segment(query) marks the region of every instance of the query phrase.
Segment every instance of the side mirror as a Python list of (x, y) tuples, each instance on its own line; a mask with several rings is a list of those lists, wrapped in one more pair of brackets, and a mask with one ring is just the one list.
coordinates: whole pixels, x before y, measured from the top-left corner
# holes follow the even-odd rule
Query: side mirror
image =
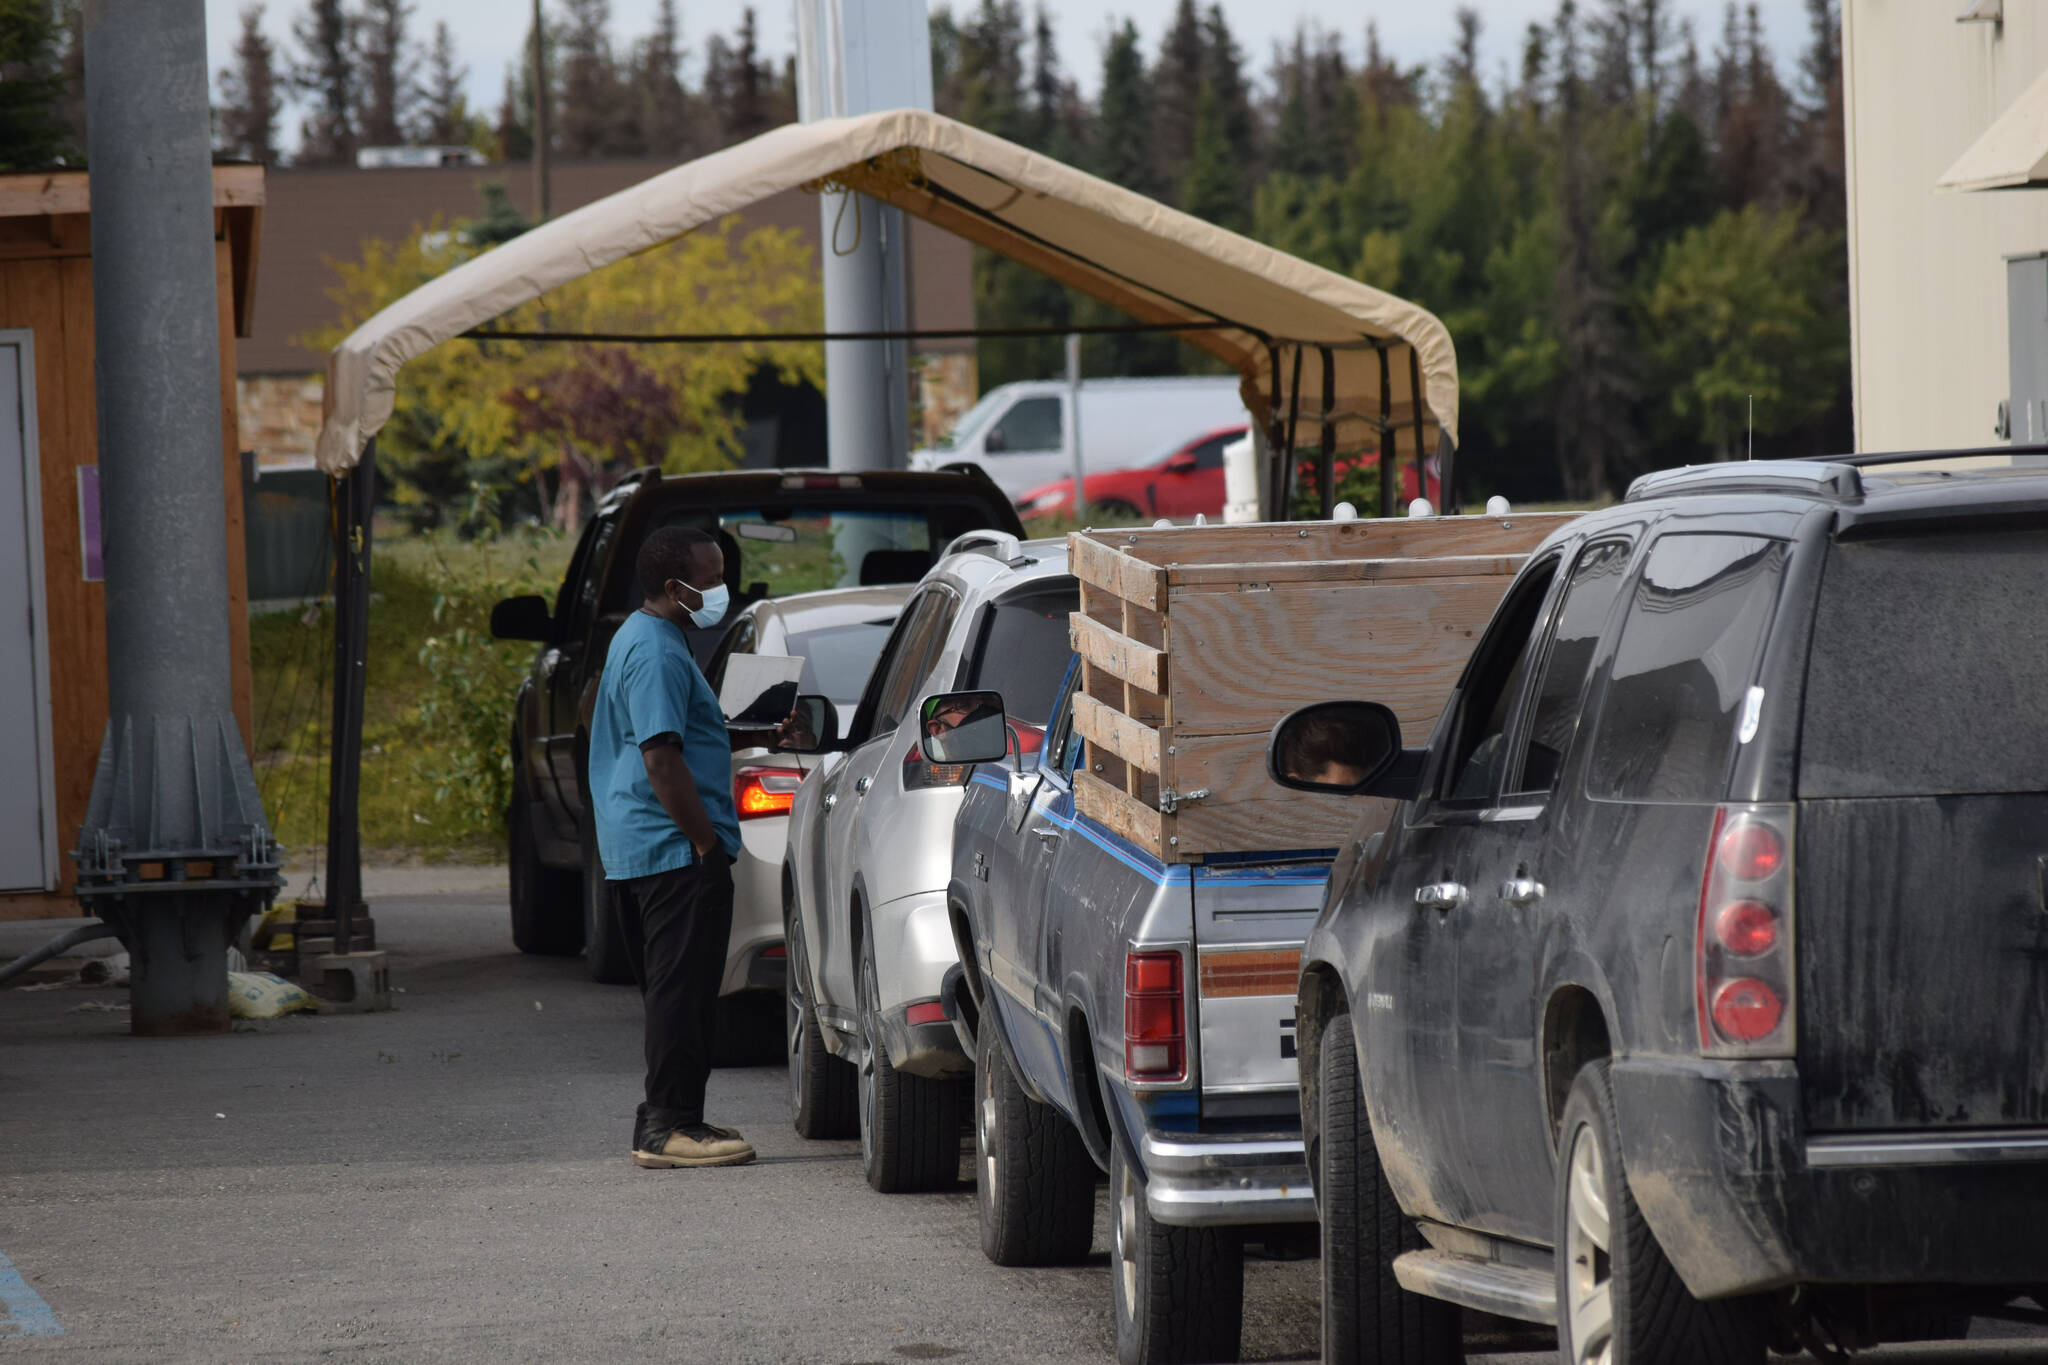
[(1171, 474), (1186, 474), (1195, 472), (1198, 463), (1197, 458), (1192, 452), (1183, 451), (1170, 457), (1163, 466), (1164, 472)]
[(991, 454), (1004, 452), (1007, 448), (1008, 442), (1003, 431), (999, 427), (990, 430), (983, 439), (983, 450)]
[(921, 749), (927, 761), (942, 765), (963, 765), (1004, 760), (1009, 755), (1012, 741), (1001, 694), (989, 690), (940, 694), (926, 699), (920, 707)]
[(1267, 772), (1278, 785), (1295, 790), (1324, 793), (1392, 795), (1372, 789), (1398, 765), (1403, 756), (1399, 723), (1392, 710), (1381, 704), (1353, 701), (1315, 703), (1290, 713), (1275, 726), (1268, 747)]
[(497, 639), (547, 642), (552, 636), (552, 616), (545, 599), (535, 594), (504, 599), (493, 605), (490, 618), (490, 631)]
[(839, 743), (837, 707), (828, 697), (814, 694), (804, 694), (797, 697), (789, 719), (787, 740), (777, 746), (780, 751), (801, 754), (823, 753), (835, 749)]

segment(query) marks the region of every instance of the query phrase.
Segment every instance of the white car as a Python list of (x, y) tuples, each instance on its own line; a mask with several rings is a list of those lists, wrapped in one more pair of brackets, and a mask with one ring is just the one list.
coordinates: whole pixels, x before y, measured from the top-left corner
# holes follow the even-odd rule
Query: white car
[[(721, 1055), (779, 1056), (779, 1027), (786, 968), (781, 884), (791, 805), (804, 775), (823, 761), (820, 757), (753, 748), (734, 751), (731, 776), (743, 847), (733, 867), (735, 902), (725, 969), (721, 981)], [(799, 693), (825, 695), (835, 703), (842, 732), (850, 723), (869, 674), (912, 587), (905, 585), (824, 590), (754, 603), (737, 616), (705, 668), (715, 692), (722, 686), (730, 657), (737, 654), (790, 656), (803, 661)], [(740, 998), (749, 992), (759, 995), (758, 1040), (735, 1035), (735, 1022), (751, 1031), (757, 1021), (747, 1008), (756, 1002)]]

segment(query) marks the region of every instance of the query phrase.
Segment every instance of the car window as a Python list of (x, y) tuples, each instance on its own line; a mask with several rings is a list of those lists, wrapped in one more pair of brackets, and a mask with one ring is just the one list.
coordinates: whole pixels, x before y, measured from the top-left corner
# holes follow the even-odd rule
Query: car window
[(1629, 563), (1629, 543), (1621, 540), (1603, 540), (1587, 546), (1575, 564), (1558, 610), (1542, 672), (1536, 688), (1519, 769), (1508, 790), (1514, 794), (1537, 795), (1551, 791), (1578, 726), (1583, 692), (1599, 640), (1621, 590)]
[(1665, 534), (1652, 546), (1619, 636), (1610, 680), (1597, 725), (1587, 783), (1589, 795), (1607, 799), (1675, 803), (1719, 801), (1724, 793), (1729, 762), (1737, 742), (1738, 710), (1754, 679), (1762, 645), (1775, 608), (1788, 550), (1786, 542), (1751, 535), (1689, 532)]
[(1224, 464), (1224, 448), (1242, 436), (1243, 432), (1232, 432), (1213, 437), (1202, 442), (1194, 448), (1195, 468), (1199, 470), (1221, 469)]
[(1071, 613), (1078, 608), (1078, 588), (1070, 582), (1041, 591), (997, 601), (986, 610), (970, 667), (964, 671), (961, 687), (997, 691), (1003, 696), (1007, 715), (1013, 720), (1042, 728), (1050, 716), (1068, 662)]
[(2039, 792), (2048, 769), (2048, 709), (2040, 701), (2048, 655), (2048, 532), (2031, 528), (1959, 534), (1950, 529), (1832, 545), (1822, 573), (1801, 725), (1798, 795), (1816, 798), (1897, 797)]
[[(565, 638), (578, 641), (587, 635), (599, 611), (607, 553), (618, 529), (619, 519), (617, 513), (597, 520), (596, 528), (588, 545), (587, 570), (577, 594)], [(639, 602), (641, 594), (636, 575), (628, 574), (620, 577), (631, 585), (631, 600), (620, 602), (612, 609), (628, 612)]]
[(1523, 577), (1499, 611), (1475, 655), (1460, 690), (1450, 761), (1445, 767), (1441, 791), (1445, 800), (1466, 803), (1490, 798), (1498, 792), (1506, 765), (1507, 726), (1538, 647), (1537, 628), (1545, 598), (1559, 563), (1555, 555)]
[(1047, 396), (1022, 399), (1014, 404), (992, 428), (990, 435), (1001, 439), (984, 441), (985, 449), (994, 454), (1039, 453), (1061, 449), (1061, 401), (1058, 397)]
[(1071, 655), (1061, 663), (1065, 671), (1056, 706), (1057, 710), (1045, 747), (1048, 758), (1047, 765), (1064, 780), (1071, 783), (1072, 775), (1081, 760), (1084, 739), (1075, 729), (1073, 699), (1078, 689), (1080, 671)]
[(788, 635), (787, 652), (804, 660), (799, 686), (801, 692), (825, 695), (841, 705), (855, 704), (889, 634), (894, 617), (886, 614), (869, 621), (851, 622)]
[(918, 690), (941, 652), (958, 604), (950, 593), (932, 588), (920, 596), (901, 638), (900, 646), (890, 660), (888, 674), (879, 690), (873, 734), (893, 730), (919, 698)]
[(571, 608), (573, 596), (583, 587), (584, 579), (589, 570), (592, 546), (605, 519), (593, 518), (585, 524), (574, 551), (555, 601), (552, 615), (557, 622), (563, 622)]

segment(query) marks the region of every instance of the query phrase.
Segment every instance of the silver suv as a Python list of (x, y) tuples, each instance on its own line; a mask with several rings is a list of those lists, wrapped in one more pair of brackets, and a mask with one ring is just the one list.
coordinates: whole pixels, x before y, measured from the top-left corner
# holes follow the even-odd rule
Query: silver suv
[(975, 532), (956, 540), (910, 597), (876, 665), (848, 732), (798, 790), (791, 814), (783, 886), (789, 963), (788, 1024), (792, 1116), (799, 1133), (809, 1138), (848, 1137), (857, 1120), (867, 1181), (882, 1193), (943, 1188), (956, 1181), (972, 1067), (940, 1003), (942, 979), (957, 958), (946, 906), (954, 821), (972, 767), (932, 764), (921, 754), (919, 704), (927, 694), (972, 689), (998, 690), (1010, 703), (1013, 758), (1037, 751), (1069, 658), (1068, 619), (1079, 598), (1062, 540), (1023, 542), (1003, 532)]

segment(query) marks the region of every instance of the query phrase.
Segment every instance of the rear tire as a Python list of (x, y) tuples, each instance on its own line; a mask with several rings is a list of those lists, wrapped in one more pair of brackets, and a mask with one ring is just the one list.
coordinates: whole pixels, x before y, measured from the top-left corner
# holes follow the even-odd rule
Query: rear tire
[(1312, 1156), (1322, 1228), (1322, 1358), (1333, 1365), (1450, 1365), (1463, 1359), (1461, 1311), (1454, 1305), (1404, 1290), (1391, 1269), (1395, 1256), (1424, 1247), (1419, 1232), (1399, 1207), (1381, 1167), (1360, 1088), (1356, 1048), (1349, 1013), (1340, 1013), (1326, 1023), (1318, 1065), (1318, 1131)]
[(786, 1011), (791, 1115), (797, 1134), (808, 1139), (842, 1139), (858, 1135), (855, 1067), (826, 1050), (811, 1000), (811, 982), (801, 925), (792, 908), (787, 914), (785, 938), (789, 950)]
[(1134, 1168), (1121, 1142), (1113, 1137), (1110, 1197), (1112, 1297), (1120, 1365), (1166, 1365), (1170, 1363), (1237, 1361), (1242, 1331), (1244, 1258), (1242, 1236), (1236, 1230), (1169, 1226), (1152, 1220), (1146, 1205), (1144, 1176)]
[(631, 965), (623, 940), (623, 929), (611, 897), (595, 835), (593, 816), (586, 815), (581, 840), (583, 863), (581, 876), (586, 966), (592, 979), (601, 984), (631, 984), (633, 980)]
[(1573, 1084), (1561, 1125), (1556, 1198), (1556, 1272), (1560, 1360), (1567, 1365), (1612, 1361), (1620, 1365), (1751, 1365), (1765, 1358), (1768, 1323), (1765, 1301), (1755, 1298), (1702, 1301), (1692, 1297), (1658, 1244), (1631, 1195), (1616, 1138), (1618, 1130), (1607, 1061), (1603, 1058), (1584, 1067)]
[(880, 1002), (871, 938), (864, 935), (860, 970), (862, 1038), (857, 1087), (864, 1173), (871, 1187), (882, 1194), (947, 1190), (957, 1184), (968, 1090), (967, 1084), (957, 1079), (931, 1079), (900, 1072), (892, 1065), (879, 1024)]
[(578, 874), (548, 867), (540, 861), (532, 826), (532, 813), (523, 764), (515, 764), (512, 776), (512, 797), (507, 817), (509, 898), (512, 938), (519, 952), (532, 955), (569, 956), (579, 952), (584, 944)]
[(1051, 1105), (1029, 1099), (1016, 1079), (997, 1033), (993, 1001), (981, 1016), (977, 1041), (975, 1104), (977, 1200), (982, 1250), (992, 1263), (1004, 1266), (1064, 1265), (1084, 1260), (1092, 1246), (1096, 1168), (1073, 1125)]

